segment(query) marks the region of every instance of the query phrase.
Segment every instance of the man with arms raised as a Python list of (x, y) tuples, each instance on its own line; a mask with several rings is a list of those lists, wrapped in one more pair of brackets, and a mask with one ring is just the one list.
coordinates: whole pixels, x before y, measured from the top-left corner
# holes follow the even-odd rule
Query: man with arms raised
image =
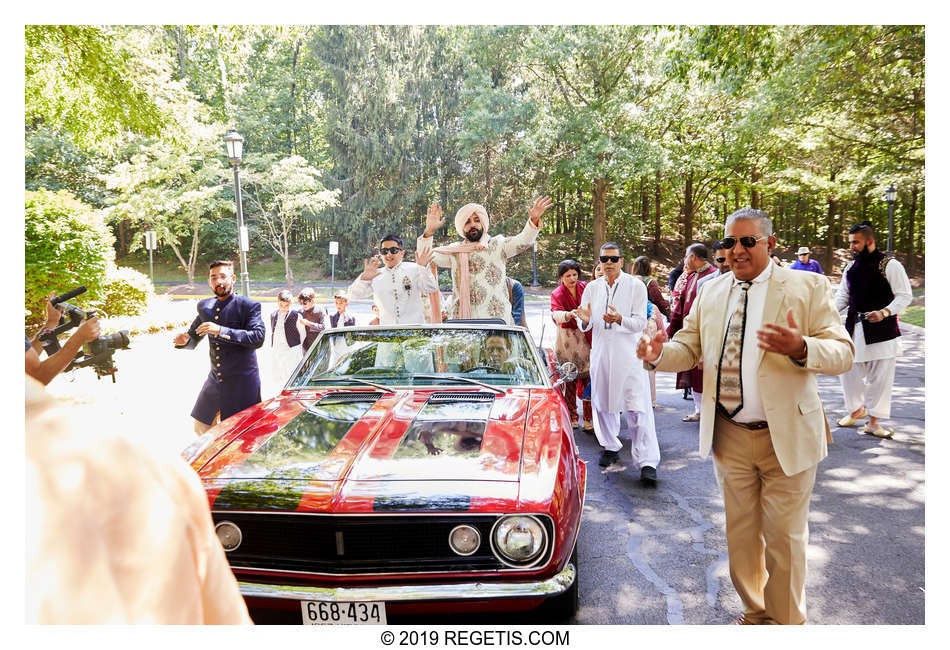
[(380, 250), (384, 264), (382, 269), (376, 257), (364, 260), (364, 271), (351, 285), (348, 293), (351, 298), (358, 299), (373, 296), (375, 305), (379, 308), (379, 324), (420, 324), (425, 322), (422, 298), (423, 294), (438, 293), (438, 283), (427, 267), (432, 258), (432, 249), (418, 252), (417, 263), (403, 261), (405, 251), (401, 238), (388, 233), (380, 241)]
[(459, 209), (455, 217), (456, 231), (465, 241), (438, 248), (432, 249), (432, 234), (445, 223), (440, 206), (429, 206), (424, 234), (417, 239), (417, 249), (419, 256), (426, 250), (433, 249), (436, 266), (452, 268), (453, 297), (450, 318), (501, 318), (508, 324), (513, 324), (512, 309), (506, 282), (506, 260), (531, 248), (541, 228), (541, 215), (553, 204), (549, 197), (539, 197), (528, 211), (530, 217), (521, 233), (513, 237), (488, 236), (489, 217), (484, 207), (475, 203), (469, 203)]
[(656, 470), (660, 456), (654, 421), (648, 374), (636, 360), (634, 352), (637, 339), (646, 326), (647, 290), (641, 281), (622, 271), (623, 257), (618, 244), (608, 242), (601, 247), (599, 258), (605, 275), (586, 284), (578, 307), (573, 312), (581, 331), (593, 330), (590, 358), (591, 397), (594, 414), (594, 432), (603, 450), (599, 464), (605, 467), (617, 462), (622, 445), (618, 437), (621, 412), (625, 416), (631, 440), (631, 453), (634, 464), (640, 471), (641, 481), (651, 485), (656, 483)]
[(829, 281), (823, 275), (791, 271), (769, 261), (776, 241), (766, 212), (745, 207), (728, 216), (722, 241), (732, 272), (707, 283), (674, 339), (664, 344), (662, 337), (642, 338), (636, 351), (647, 367), (662, 371), (681, 371), (703, 360), (705, 367), (699, 453), (705, 458), (712, 448), (715, 474), (723, 492), (731, 578), (745, 609), (737, 624), (804, 624), (806, 620), (805, 593), (808, 506), (819, 461), (826, 456), (830, 430), (817, 390), (817, 374), (838, 375), (850, 369), (855, 350), (831, 301)]
[(195, 421), (195, 431), (200, 435), (218, 421), (223, 420), (261, 401), (259, 372), (256, 353), (265, 340), (265, 327), (262, 321), (260, 303), (233, 293), (234, 277), (233, 262), (223, 260), (210, 263), (209, 284), (216, 296), (198, 302), (198, 315), (187, 332), (180, 333), (173, 339), (177, 348), (193, 349), (204, 336), (208, 335), (211, 370), (202, 388), (191, 414)]

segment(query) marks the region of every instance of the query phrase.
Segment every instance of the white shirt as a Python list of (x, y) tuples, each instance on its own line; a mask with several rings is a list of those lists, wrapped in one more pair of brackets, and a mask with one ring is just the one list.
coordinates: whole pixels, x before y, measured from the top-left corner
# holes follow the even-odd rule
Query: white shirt
[(432, 273), (420, 265), (410, 262), (401, 262), (392, 268), (382, 267), (379, 274), (371, 280), (362, 280), (360, 275), (349, 287), (350, 298), (365, 298), (372, 295), (375, 303), (379, 310), (379, 321), (380, 325), (393, 324), (420, 324), (426, 322), (423, 307), (422, 294), (438, 293), (438, 286)]
[[(854, 362), (857, 363), (897, 357), (900, 352), (900, 337), (889, 340), (871, 344), (865, 342), (862, 322), (855, 323), (853, 339), (855, 349)], [(909, 306), (913, 298), (911, 286), (905, 270), (898, 260), (893, 259), (885, 265), (885, 276), (895, 297), (885, 308), (893, 314), (900, 314)], [(836, 307), (844, 323), (846, 319), (850, 298), (846, 274), (852, 263), (845, 270), (835, 298)]]
[[(746, 326), (744, 331), (741, 366), (741, 374), (743, 406), (732, 419), (738, 422), (753, 422), (766, 420), (758, 379), (758, 344), (757, 331), (761, 329), (769, 281), (772, 273), (772, 262), (752, 281), (748, 294), (746, 313)], [(738, 288), (742, 281), (733, 277), (733, 285), (729, 298), (728, 314), (732, 314), (739, 304), (742, 291)]]

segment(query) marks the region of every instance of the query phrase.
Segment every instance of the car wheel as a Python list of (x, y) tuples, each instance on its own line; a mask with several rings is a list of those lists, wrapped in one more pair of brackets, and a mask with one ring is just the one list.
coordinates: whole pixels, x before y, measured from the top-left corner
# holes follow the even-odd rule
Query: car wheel
[(575, 566), (575, 578), (573, 583), (569, 589), (562, 594), (548, 600), (542, 607), (546, 618), (553, 622), (565, 622), (575, 616), (578, 610), (579, 604), (579, 568), (577, 547), (575, 546), (569, 562)]

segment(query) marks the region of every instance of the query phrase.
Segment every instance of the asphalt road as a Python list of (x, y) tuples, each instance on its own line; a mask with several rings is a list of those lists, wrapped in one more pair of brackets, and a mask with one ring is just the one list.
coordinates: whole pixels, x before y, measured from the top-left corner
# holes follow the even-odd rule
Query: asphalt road
[[(657, 489), (643, 488), (629, 462), (629, 439), (620, 457), (625, 462), (603, 471), (597, 464), (600, 450), (593, 436), (575, 433), (584, 460), (588, 462), (587, 497), (579, 541), (580, 609), (574, 622), (582, 624), (722, 624), (734, 619), (741, 607), (728, 575), (722, 499), (715, 484), (711, 461), (698, 458), (698, 424), (680, 422), (693, 405), (674, 389), (673, 374), (658, 373), (656, 420), (662, 457)], [(903, 337), (904, 351), (897, 368), (891, 422), (898, 432), (893, 440), (882, 440), (837, 427), (828, 457), (820, 465), (811, 505), (807, 587), (809, 624), (924, 624), (924, 516), (924, 339), (920, 329)], [(130, 351), (117, 351), (118, 383), (98, 382), (88, 368), (55, 379), (49, 391), (73, 402), (85, 426), (110, 427), (154, 448), (156, 453), (177, 453), (194, 438), (189, 412), (209, 367), (205, 350), (179, 351), (172, 348), (172, 332), (135, 337)], [(832, 422), (841, 416), (843, 401), (837, 377), (821, 377), (819, 383), (826, 410)], [(547, 301), (527, 301), (527, 323), (537, 341), (547, 315)], [(281, 388), (270, 375), (270, 356), (266, 345), (258, 352), (265, 400)], [(428, 621), (442, 623), (525, 623), (524, 617), (469, 617)], [(370, 302), (356, 302), (351, 307), (361, 325), (370, 319)], [(553, 345), (554, 327), (544, 325), (544, 342)], [(264, 303), (265, 323), (276, 305)], [(183, 313), (193, 313), (193, 302), (182, 302)]]
[[(575, 622), (586, 624), (724, 624), (736, 618), (742, 607), (729, 578), (722, 499), (714, 479), (711, 459), (701, 460), (698, 454), (698, 424), (680, 421), (693, 407), (675, 387), (675, 374), (658, 373), (656, 422), (662, 458), (658, 471), (658, 488), (643, 488), (630, 464), (629, 439), (623, 432), (625, 447), (620, 453), (624, 465), (603, 470), (596, 464), (601, 450), (593, 435), (575, 433), (583, 458), (588, 464), (587, 495), (579, 542), (580, 608)], [(897, 367), (890, 422), (898, 432), (891, 441), (860, 434), (856, 428), (834, 428), (828, 456), (819, 466), (809, 517), (810, 529), (806, 589), (809, 624), (921, 624), (925, 623), (924, 338), (920, 328), (902, 338), (903, 351)], [(843, 415), (843, 400), (838, 377), (820, 376), (819, 387), (831, 425)], [(546, 304), (528, 305), (529, 327), (536, 328)]]

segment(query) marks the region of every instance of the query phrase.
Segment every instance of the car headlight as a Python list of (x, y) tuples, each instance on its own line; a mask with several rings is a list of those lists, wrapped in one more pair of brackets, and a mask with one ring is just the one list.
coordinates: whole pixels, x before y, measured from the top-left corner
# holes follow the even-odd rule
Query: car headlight
[(459, 525), (452, 529), (449, 536), (449, 544), (452, 550), (457, 554), (463, 556), (467, 556), (472, 554), (479, 548), (481, 540), (481, 536), (479, 532), (475, 527), (468, 525)]
[(229, 521), (221, 521), (215, 527), (215, 531), (220, 542), (227, 553), (234, 550), (242, 543), (242, 534), (240, 528), (235, 524)]
[(538, 519), (532, 516), (517, 515), (500, 518), (495, 524), (492, 533), (492, 548), (498, 558), (505, 564), (518, 568), (527, 568), (543, 554), (547, 545), (547, 534), (545, 529)]

